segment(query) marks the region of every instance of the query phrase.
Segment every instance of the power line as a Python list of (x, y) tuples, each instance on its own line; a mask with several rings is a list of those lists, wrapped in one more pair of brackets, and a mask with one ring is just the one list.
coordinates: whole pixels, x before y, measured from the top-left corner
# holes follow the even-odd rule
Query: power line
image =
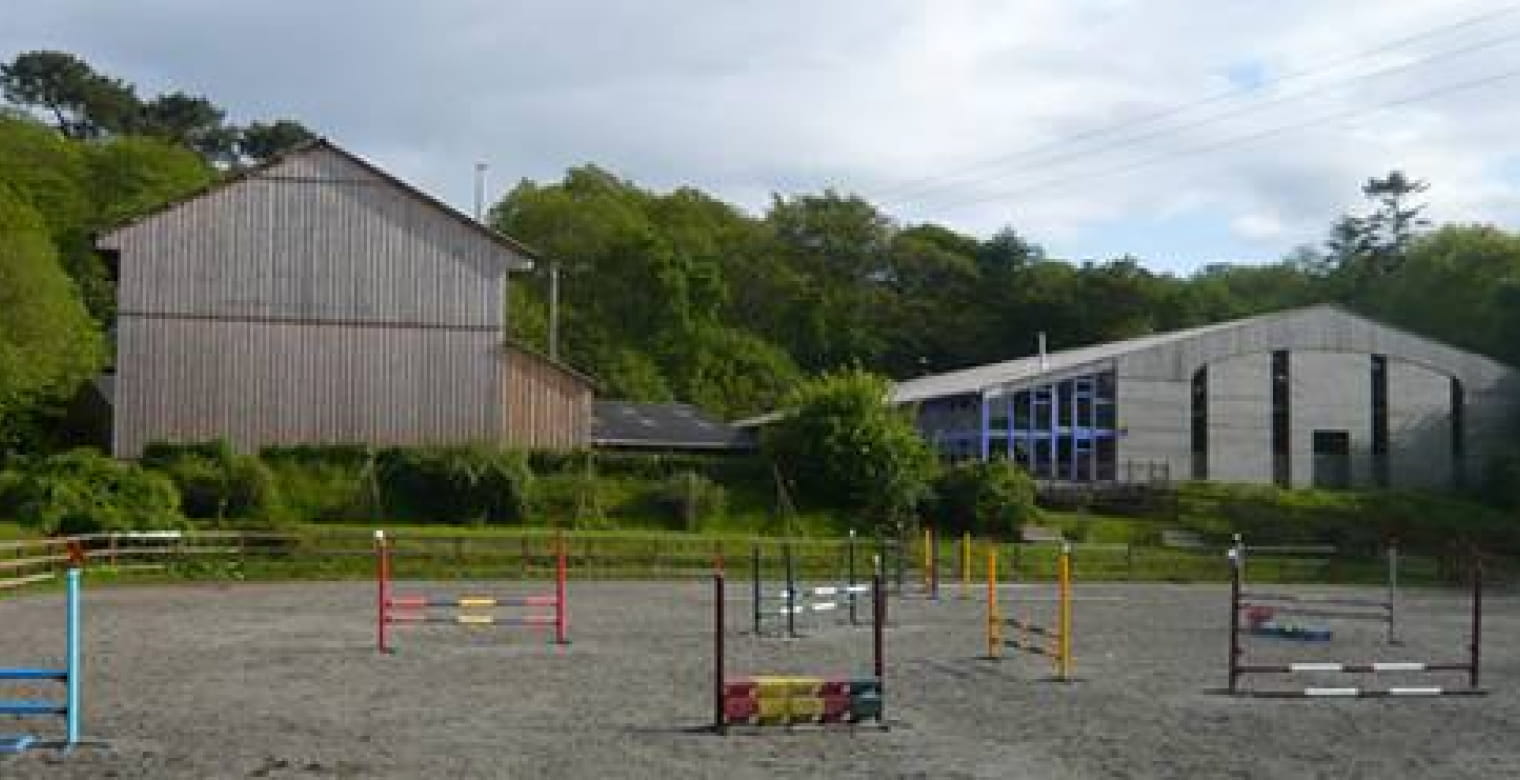
[(1056, 178), (1020, 189), (948, 202), (940, 205), (934, 211), (942, 214), (945, 210), (989, 201), (1014, 199), (1030, 193), (1082, 181), (1119, 175), (1180, 157), (1192, 156), (1231, 147), (1255, 142), (1291, 131), (1334, 122), (1359, 115), (1372, 113), (1453, 93), (1466, 91), (1520, 76), (1520, 68), (1497, 74), (1452, 84), (1368, 107), (1362, 107), (1325, 115), (1309, 121), (1288, 124), (1262, 131), (1188, 149), (1156, 155), (1131, 164), (1076, 177)]
[[(1115, 140), (1109, 143), (1056, 155), (1022, 167), (1021, 174), (1057, 166), (1068, 161), (1090, 158), (1094, 155), (1128, 147), (1186, 130), (1217, 123), (1222, 120), (1255, 112), (1276, 105), (1335, 90), (1402, 71), (1413, 70), (1437, 61), (1471, 54), (1520, 39), (1520, 32), (1513, 32), (1476, 43), (1436, 53), (1412, 62), (1391, 66), (1342, 81), (1334, 82), (1291, 94), (1279, 96), (1263, 102), (1254, 103), (1193, 121)], [(961, 180), (958, 184), (971, 184), (1005, 178), (1005, 173)], [(921, 198), (898, 198), (892, 203), (900, 205), (916, 202), (935, 201), (933, 197)]]
[(1201, 107), (1240, 96), (1257, 93), (1263, 88), (1276, 86), (1308, 76), (1337, 69), (1341, 66), (1415, 42), (1513, 13), (1520, 9), (1520, 4), (1510, 4), (1499, 9), (1476, 15), (1445, 25), (1399, 38), (1349, 56), (1289, 72), (1256, 85), (1228, 90), (1191, 102), (1165, 109), (1130, 120), (1123, 125), (1099, 127), (1064, 138), (972, 164), (946, 174), (938, 174), (892, 185), (877, 193), (876, 197), (891, 201), (909, 198), (923, 191), (941, 189), (946, 180), (960, 179), (988, 168), (998, 167), (1034, 154), (1133, 129), (1137, 126), (1176, 116)]

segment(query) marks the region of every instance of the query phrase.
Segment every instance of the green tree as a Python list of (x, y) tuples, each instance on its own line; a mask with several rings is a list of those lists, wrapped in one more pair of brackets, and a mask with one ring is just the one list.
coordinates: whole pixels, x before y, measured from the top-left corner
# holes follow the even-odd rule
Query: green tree
[(918, 435), (907, 411), (892, 407), (888, 400), (889, 380), (856, 368), (827, 373), (799, 385), (784, 402), (785, 417), (763, 432), (763, 450), (798, 488), (800, 498), (816, 505), (861, 513), (884, 529), (904, 521), (927, 492), (938, 465), (934, 455)]
[(90, 222), (93, 206), (86, 184), (86, 145), (72, 142), (42, 123), (26, 117), (0, 115), (0, 181), (13, 188), (13, 193), (31, 205), (45, 222), (50, 236), (55, 242), (64, 243), (82, 236)]
[(209, 160), (219, 162), (232, 162), (238, 137), (237, 131), (224, 125), (225, 112), (203, 96), (194, 96), (181, 92), (160, 94), (142, 106), (142, 132), (196, 151)]
[(1489, 226), (1448, 226), (1412, 241), (1397, 273), (1368, 282), (1361, 295), (1361, 307), (1375, 317), (1428, 336), (1483, 353), (1520, 366), (1520, 343), (1515, 339), (1520, 330), (1520, 236)]
[(315, 134), (298, 121), (287, 119), (282, 119), (271, 122), (253, 122), (242, 129), (237, 138), (236, 147), (237, 153), (243, 158), (256, 163), (266, 161), (280, 154), (315, 138)]
[(26, 439), (35, 437), (37, 420), (56, 412), (99, 367), (102, 350), (99, 334), (94, 330), (72, 283), (60, 267), (42, 218), (9, 187), (0, 183), (0, 454), (13, 450)]
[(703, 325), (683, 333), (670, 344), (667, 359), (677, 396), (726, 419), (734, 419), (771, 410), (800, 379), (800, 372), (787, 354), (776, 346), (756, 336), (736, 329), (713, 325)]
[(0, 65), (0, 90), (10, 102), (28, 108), (41, 110), (52, 117), (58, 130), (70, 139), (88, 139), (111, 133), (131, 132), (139, 124), (142, 107), (130, 85), (100, 74), (76, 56), (60, 51), (40, 50), (20, 54), (10, 64)]
[(93, 230), (107, 229), (209, 185), (215, 180), (215, 171), (200, 157), (183, 147), (157, 138), (121, 137), (83, 147), (88, 188), (92, 201), (92, 215), (87, 225)]
[(800, 365), (811, 370), (858, 363), (874, 366), (886, 347), (881, 324), (891, 307), (892, 297), (887, 286), (891, 278), (890, 253), (894, 232), (891, 220), (862, 198), (827, 191), (822, 194), (774, 198), (765, 220), (774, 237), (775, 246), (786, 263), (807, 281), (796, 292), (800, 297), (802, 316), (789, 320), (790, 329), (782, 339)]
[(1421, 216), (1426, 205), (1413, 203), (1412, 199), (1428, 189), (1428, 183), (1410, 178), (1395, 169), (1383, 178), (1370, 178), (1362, 187), (1363, 196), (1374, 204), (1373, 210), (1365, 216), (1343, 215), (1333, 224), (1326, 246), (1332, 286), (1338, 298), (1348, 301), (1358, 300), (1370, 285), (1399, 271), (1418, 232), (1430, 223)]

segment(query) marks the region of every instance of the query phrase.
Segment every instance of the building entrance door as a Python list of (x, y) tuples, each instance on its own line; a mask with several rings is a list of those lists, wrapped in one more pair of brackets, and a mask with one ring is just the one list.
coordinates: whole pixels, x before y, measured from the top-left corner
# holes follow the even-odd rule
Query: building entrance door
[(1315, 430), (1312, 435), (1313, 463), (1312, 485), (1317, 488), (1342, 489), (1351, 487), (1351, 465), (1349, 432), (1342, 430)]

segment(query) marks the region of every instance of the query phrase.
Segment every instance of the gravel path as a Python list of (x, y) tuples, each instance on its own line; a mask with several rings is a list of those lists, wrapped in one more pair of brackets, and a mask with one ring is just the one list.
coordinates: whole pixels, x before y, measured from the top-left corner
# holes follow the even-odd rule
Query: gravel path
[[(86, 733), (109, 741), (66, 757), (40, 750), (0, 762), (2, 778), (645, 777), (912, 777), (1063, 778), (1067, 777), (1520, 778), (1520, 598), (1494, 594), (1487, 603), (1484, 678), (1492, 696), (1385, 700), (1258, 700), (1222, 696), (1228, 594), (1221, 586), (1077, 586), (1075, 646), (1080, 683), (1045, 682), (1049, 662), (1030, 657), (983, 661), (982, 602), (948, 589), (943, 600), (895, 599), (887, 638), (889, 731), (764, 733), (719, 737), (701, 733), (711, 708), (711, 584), (571, 583), (571, 646), (557, 649), (523, 630), (434, 626), (398, 628), (396, 656), (378, 657), (373, 650), (373, 591), (362, 583), (86, 589)], [(1340, 661), (1460, 659), (1466, 639), (1466, 596), (1452, 591), (1408, 591), (1402, 603), (1404, 648), (1384, 648), (1376, 624), (1340, 625), (1333, 643), (1252, 642), (1254, 658)], [(827, 624), (801, 640), (756, 639), (748, 635), (746, 588), (730, 583), (729, 673), (861, 671), (869, 667), (870, 631)], [(0, 665), (56, 664), (62, 653), (62, 597), (43, 594), (0, 602)], [(1021, 600), (1049, 613), (1051, 587), (1004, 588), (1005, 612)], [(1458, 685), (1461, 675), (1384, 674), (1378, 682)], [(438, 586), (438, 592), (520, 594), (534, 590), (520, 582), (481, 588)], [(0, 733), (23, 727), (0, 720)]]

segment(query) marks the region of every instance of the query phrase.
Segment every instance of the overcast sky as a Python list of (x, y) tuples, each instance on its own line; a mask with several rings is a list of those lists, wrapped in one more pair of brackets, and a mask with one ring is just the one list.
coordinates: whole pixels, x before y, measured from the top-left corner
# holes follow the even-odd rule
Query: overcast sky
[(205, 94), (239, 122), (289, 116), (462, 209), (471, 209), (474, 162), (488, 162), (492, 198), (521, 178), (556, 180), (566, 167), (591, 161), (653, 189), (692, 185), (758, 212), (773, 193), (814, 192), (827, 187), (863, 194), (905, 223), (935, 221), (981, 236), (1009, 224), (1059, 257), (1082, 259), (1134, 254), (1155, 269), (1187, 271), (1214, 261), (1267, 262), (1322, 236), (1331, 218), (1360, 204), (1359, 183), (1396, 167), (1428, 181), (1434, 218), (1516, 225), (1520, 206), (1520, 4), (1466, 0), (997, 0), (767, 0), (763, 2), (636, 0), (416, 0), (208, 2), (193, 0), (0, 0), (0, 59), (39, 47), (67, 50), (149, 94), (170, 89)]

